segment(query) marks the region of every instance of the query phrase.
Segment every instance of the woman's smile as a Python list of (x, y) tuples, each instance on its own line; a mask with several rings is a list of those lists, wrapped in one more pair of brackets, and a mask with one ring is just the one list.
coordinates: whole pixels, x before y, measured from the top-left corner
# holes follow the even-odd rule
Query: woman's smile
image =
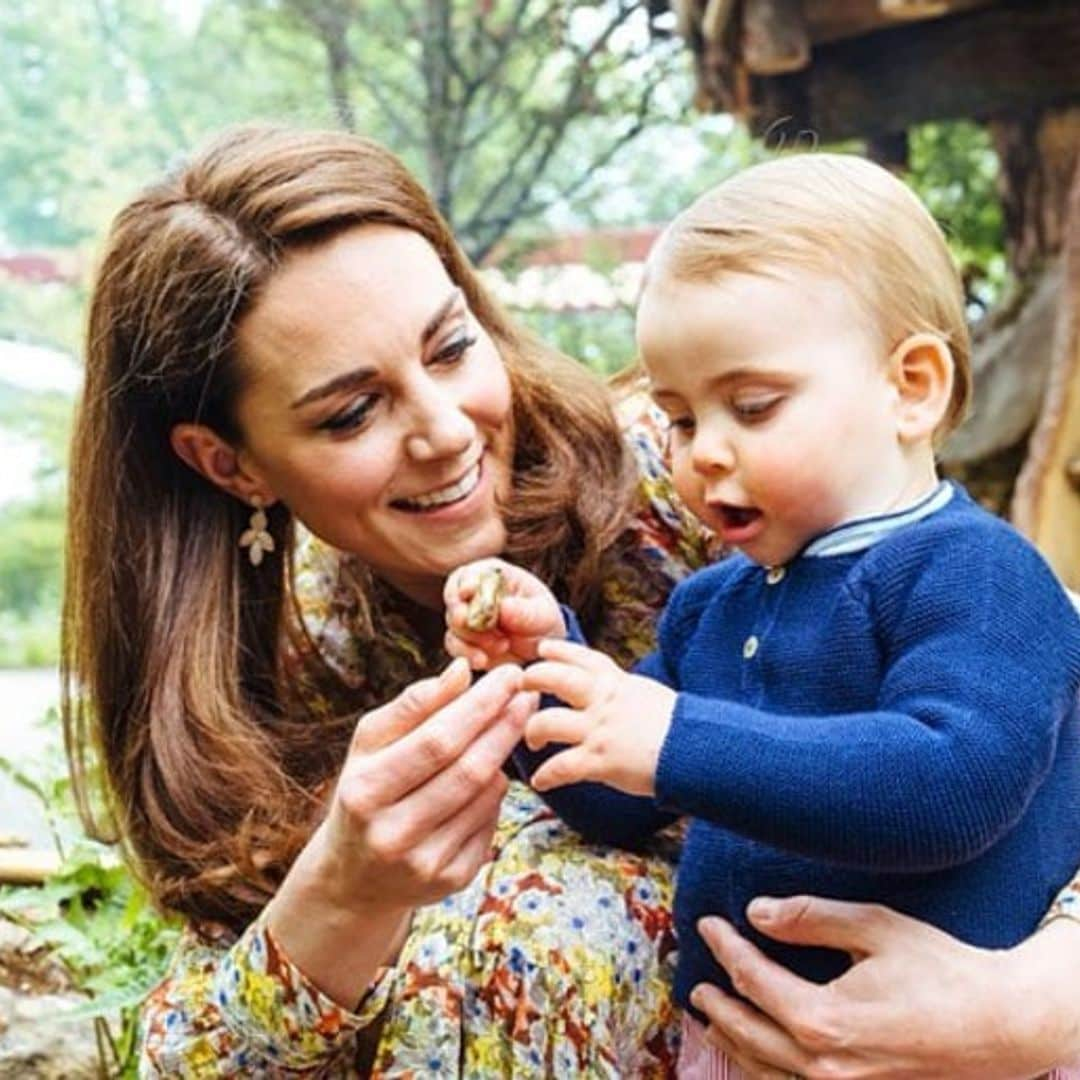
[(478, 490), (482, 477), (482, 455), (456, 479), (447, 484), (416, 495), (392, 500), (391, 507), (411, 513), (420, 513), (431, 514), (436, 511), (443, 511), (452, 507), (456, 509), (462, 508), (469, 500), (469, 496)]

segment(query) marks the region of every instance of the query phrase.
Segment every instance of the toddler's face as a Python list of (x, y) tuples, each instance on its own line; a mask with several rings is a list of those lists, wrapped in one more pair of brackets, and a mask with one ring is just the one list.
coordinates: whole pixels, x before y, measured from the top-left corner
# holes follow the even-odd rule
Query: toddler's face
[(730, 274), (714, 282), (688, 283), (661, 278), (648, 284), (638, 311), (637, 340), (657, 400), (672, 420), (672, 462), (676, 488), (692, 509), (727, 542), (764, 565), (784, 564), (820, 533), (851, 519), (882, 513), (902, 505), (920, 493), (897, 432), (898, 394), (889, 375), (885, 343), (853, 295), (839, 280), (804, 271), (784, 270), (781, 276)]

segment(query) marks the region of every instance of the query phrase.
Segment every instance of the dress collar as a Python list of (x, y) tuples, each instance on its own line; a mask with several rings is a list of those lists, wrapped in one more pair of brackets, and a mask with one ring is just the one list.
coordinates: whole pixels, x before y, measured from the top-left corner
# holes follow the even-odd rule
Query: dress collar
[(953, 497), (955, 489), (948, 481), (941, 480), (930, 493), (906, 508), (886, 514), (857, 519), (840, 525), (817, 537), (803, 550), (802, 555), (808, 557), (826, 557), (854, 553), (868, 548), (895, 531), (933, 514), (945, 506)]

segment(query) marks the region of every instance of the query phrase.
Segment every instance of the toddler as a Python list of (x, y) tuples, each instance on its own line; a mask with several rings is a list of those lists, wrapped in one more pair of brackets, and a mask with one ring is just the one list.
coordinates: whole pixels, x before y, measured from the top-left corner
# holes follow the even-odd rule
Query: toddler
[(737, 552), (679, 585), (660, 621), (657, 650), (629, 674), (582, 644), (576, 621), (536, 578), (502, 563), (505, 595), (491, 630), (468, 630), (466, 607), (492, 560), (458, 569), (447, 582), (448, 648), (477, 665), (541, 658), (527, 670), (527, 685), (560, 700), (531, 717), (520, 759), (557, 811), (592, 838), (629, 843), (684, 814), (692, 817), (679, 867), (675, 912), (680, 944), (675, 995), (687, 1012), (680, 1069), (683, 1076), (736, 1076), (738, 1072), (705, 1042), (689, 996), (701, 981), (732, 987), (695, 928), (700, 917), (719, 912), (767, 954), (806, 978), (830, 981), (852, 962), (845, 953), (780, 944), (756, 933), (744, 916), (751, 898), (802, 893), (887, 904), (981, 947), (1006, 948), (1028, 936), (1080, 860), (1080, 754), (1077, 701), (1080, 682), (1080, 618), (1045, 562), (1026, 540), (936, 473), (934, 447), (961, 420), (971, 385), (962, 289), (939, 228), (909, 190), (889, 173), (859, 158), (820, 153), (786, 158), (754, 167), (703, 196), (667, 229), (650, 256), (636, 324), (639, 348), (655, 400), (670, 419), (673, 480), (686, 503)]

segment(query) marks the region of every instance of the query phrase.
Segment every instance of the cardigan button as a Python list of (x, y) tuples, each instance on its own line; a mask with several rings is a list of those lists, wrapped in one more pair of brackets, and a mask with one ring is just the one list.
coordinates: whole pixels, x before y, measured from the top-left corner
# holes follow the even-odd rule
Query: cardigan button
[(774, 566), (768, 568), (766, 572), (765, 579), (768, 585), (775, 585), (782, 581), (786, 573), (785, 567), (781, 566)]
[(742, 651), (743, 659), (750, 660), (755, 656), (759, 647), (759, 640), (756, 636), (752, 635), (745, 640)]

